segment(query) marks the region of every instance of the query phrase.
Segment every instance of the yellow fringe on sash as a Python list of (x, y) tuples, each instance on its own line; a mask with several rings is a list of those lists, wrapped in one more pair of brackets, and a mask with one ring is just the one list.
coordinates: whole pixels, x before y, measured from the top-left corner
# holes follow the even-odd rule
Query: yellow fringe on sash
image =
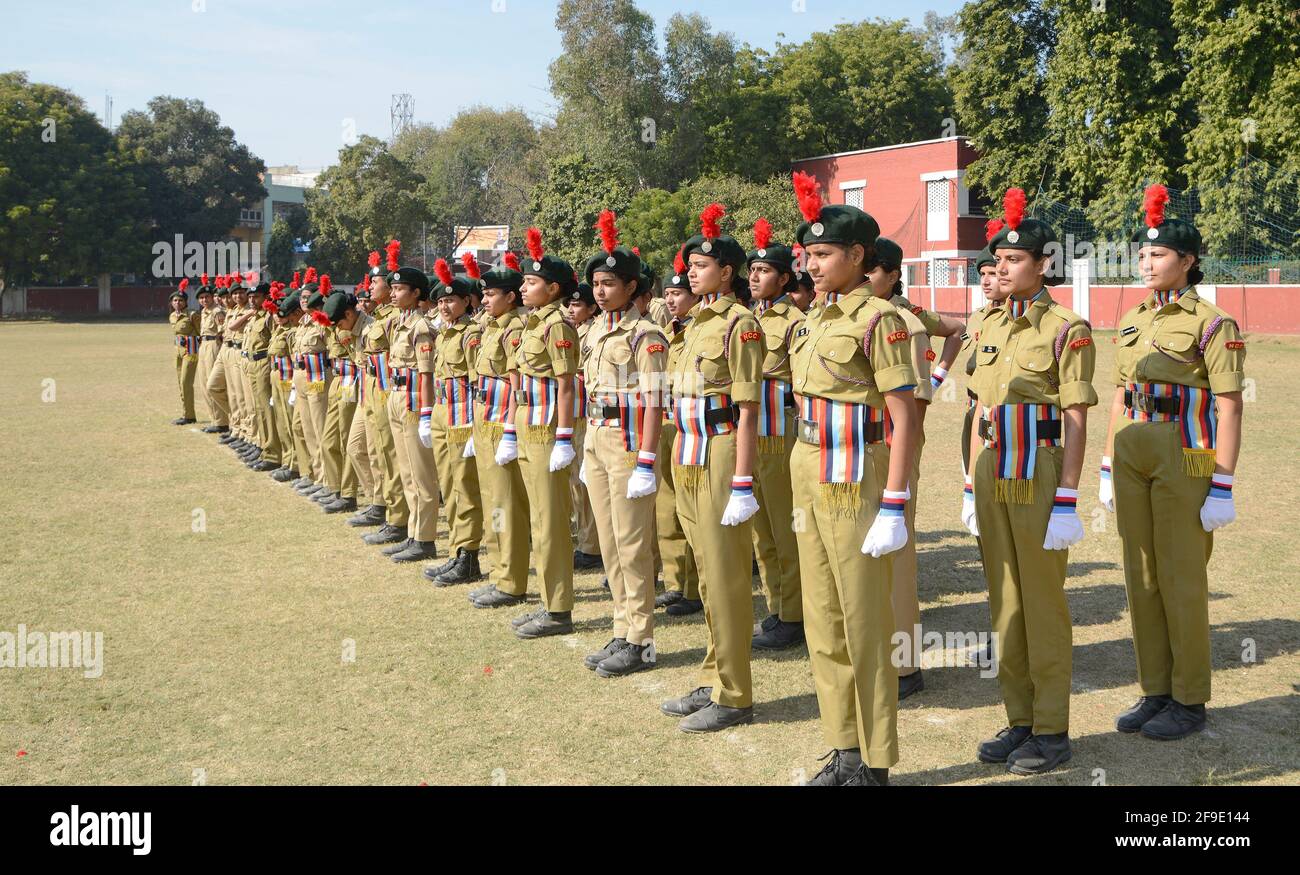
[(706, 470), (705, 466), (687, 465), (680, 465), (673, 463), (673, 475), (675, 488), (697, 491), (701, 484), (707, 482)]
[(858, 513), (861, 507), (861, 485), (858, 481), (844, 483), (820, 483), (823, 503), (827, 511), (834, 516), (844, 518), (852, 518)]
[(448, 428), (447, 432), (449, 443), (463, 447), (467, 443), (472, 435), (474, 430), (472, 426), (459, 426)]
[(996, 479), (995, 484), (995, 500), (1002, 503), (1012, 503), (1028, 505), (1033, 503), (1034, 495), (1034, 487), (1032, 479)]
[(637, 463), (638, 453), (636, 452), (624, 453), (626, 464), (628, 468), (634, 468)]
[(481, 421), (476, 425), (480, 433), (494, 444), (499, 441), (504, 431), (504, 427), (502, 423), (487, 421)]
[(183, 357), (187, 361), (197, 361), (199, 355), (195, 354), (187, 354)]
[(554, 436), (554, 431), (552, 427), (548, 425), (526, 425), (524, 428), (524, 439), (527, 444), (545, 444), (551, 442)]
[(322, 380), (318, 381), (312, 381), (307, 384), (306, 393), (311, 395), (320, 394), (325, 391), (325, 381)]
[(1183, 448), (1183, 470), (1189, 477), (1202, 478), (1208, 478), (1213, 475), (1216, 464), (1216, 451), (1212, 449), (1205, 449)]
[(766, 455), (782, 455), (785, 451), (785, 438), (782, 436), (759, 436), (757, 439), (757, 450), (759, 454)]

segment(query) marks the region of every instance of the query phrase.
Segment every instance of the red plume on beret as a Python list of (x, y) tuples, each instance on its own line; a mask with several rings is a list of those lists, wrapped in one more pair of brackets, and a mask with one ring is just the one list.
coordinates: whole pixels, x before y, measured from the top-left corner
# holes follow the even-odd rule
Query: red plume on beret
[(640, 257), (641, 253), (639, 247), (637, 246), (633, 246), (632, 248), (632, 252), (639, 257)]
[(401, 249), (401, 243), (397, 240), (392, 240), (386, 245), (387, 263), (387, 268), (390, 273), (399, 269), (399, 261)]
[(310, 315), (313, 321), (323, 326), (329, 326), (333, 324), (327, 315), (320, 309), (310, 310)]
[(204, 287), (210, 285), (209, 276), (206, 272), (201, 275), (201, 283)]
[(365, 274), (357, 285), (357, 289), (363, 291), (368, 291), (370, 288), (370, 278), (369, 273)]
[(520, 270), (520, 263), (517, 255), (511, 251), (507, 251), (504, 256), (504, 264), (507, 269), (518, 271)]
[(214, 286), (219, 289), (224, 289), (225, 285), (224, 278), (218, 275), (213, 282)]
[(444, 258), (440, 258), (435, 262), (434, 269), (435, 273), (439, 280), (446, 286), (450, 286), (454, 278), (449, 264)]
[(753, 231), (755, 249), (762, 250), (766, 248), (770, 242), (772, 237), (772, 227), (769, 222), (765, 217), (761, 217), (756, 221)]
[(266, 299), (262, 305), (262, 309), (272, 313), (278, 312), (278, 307), (273, 299)]
[(544, 255), (544, 251), (542, 245), (542, 236), (540, 230), (534, 227), (530, 227), (526, 233), (526, 246), (531, 258), (536, 261), (541, 261)]
[(368, 265), (371, 269), (379, 266), (381, 262), (381, 256), (378, 250), (369, 252), (368, 261)]
[(318, 281), (318, 277), (317, 270), (313, 267), (308, 267), (305, 274), (303, 282), (307, 284)]
[(817, 221), (820, 215), (823, 204), (819, 185), (814, 177), (802, 171), (795, 171), (792, 177), (793, 184), (799, 208), (806, 221), (813, 222)]
[(1149, 228), (1156, 228), (1165, 221), (1165, 208), (1169, 201), (1168, 189), (1163, 184), (1154, 184), (1146, 188), (1144, 198), (1145, 221)]
[(247, 273), (246, 278), (247, 283), (251, 285), (256, 285), (259, 281), (259, 273), (255, 271), (251, 271)]
[(1004, 222), (1000, 219), (993, 218), (987, 221), (985, 226), (986, 236), (986, 242), (991, 241), (996, 234), (1004, 227)]
[(715, 202), (708, 205), (700, 214), (702, 235), (706, 238), (711, 239), (717, 238), (721, 233), (719, 222), (726, 214), (725, 206)]
[(684, 259), (682, 250), (680, 249), (675, 255), (674, 264), (674, 270), (677, 275), (684, 275), (687, 271), (687, 267)]
[(1013, 230), (1017, 230), (1023, 219), (1027, 201), (1026, 195), (1023, 189), (1017, 188), (1009, 188), (1004, 196), (1003, 204), (1006, 226)]
[(300, 284), (300, 272), (295, 271), (292, 278), (289, 288), (294, 289), (299, 288)]
[(189, 282), (189, 278), (182, 278), (179, 283), (178, 290), (183, 292), (188, 288)]
[(473, 252), (467, 252), (462, 255), (461, 261), (470, 279), (477, 280), (481, 278), (481, 271)]
[(332, 284), (328, 275), (322, 275), (320, 278), (319, 287), (319, 291), (322, 296), (328, 296), (332, 289)]
[(616, 214), (611, 210), (606, 209), (600, 213), (595, 227), (599, 230), (603, 249), (611, 255), (618, 244), (618, 232), (615, 224)]

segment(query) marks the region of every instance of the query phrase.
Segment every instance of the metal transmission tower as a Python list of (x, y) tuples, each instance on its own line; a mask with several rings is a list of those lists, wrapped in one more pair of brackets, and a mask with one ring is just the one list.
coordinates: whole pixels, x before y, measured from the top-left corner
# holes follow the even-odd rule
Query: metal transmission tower
[(400, 134), (412, 126), (413, 122), (413, 102), (412, 95), (408, 93), (392, 94), (391, 111), (391, 140), (395, 141)]

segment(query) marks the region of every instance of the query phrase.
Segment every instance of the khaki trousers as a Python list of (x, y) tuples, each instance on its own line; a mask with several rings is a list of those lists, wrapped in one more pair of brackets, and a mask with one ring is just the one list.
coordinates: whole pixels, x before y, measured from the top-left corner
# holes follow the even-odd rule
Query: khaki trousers
[(436, 540), (439, 503), (438, 475), (432, 450), (423, 446), (419, 439), (419, 413), (406, 409), (405, 392), (392, 392), (387, 400), (389, 421), (392, 425), (397, 464), (402, 480), (406, 501), (409, 508), (408, 536), (420, 542), (432, 542)]
[(432, 448), (449, 530), (449, 557), (456, 556), (460, 548), (477, 554), (483, 538), (483, 516), (478, 469), (475, 458), (464, 458), (463, 453), (473, 427), (459, 427), (453, 430), (448, 425), (448, 406), (440, 402), (433, 409), (431, 424), (432, 428)]
[(595, 519), (586, 486), (579, 479), (580, 462), (584, 457), (585, 436), (588, 430), (585, 420), (577, 420), (574, 425), (573, 443), (576, 456), (574, 464), (570, 466), (570, 488), (574, 522), (574, 540), (576, 549), (589, 555), (599, 555), (600, 547)]
[(227, 426), (229, 421), (228, 402), (225, 381), (224, 370), (220, 362), (220, 352), (224, 348), (219, 340), (201, 341), (199, 358), (198, 379), (200, 389), (203, 393), (208, 410), (211, 424), (218, 426)]
[(529, 504), (519, 461), (503, 466), (496, 465), (495, 456), (502, 432), (501, 423), (484, 423), (481, 410), (475, 405), (475, 460), (479, 476), (482, 511), (487, 530), (485, 539), (490, 580), (500, 591), (519, 596), (526, 595), (529, 574), (530, 526)]
[[(798, 549), (793, 516), (793, 497), (789, 462), (795, 439), (796, 422), (793, 411), (786, 411), (784, 439), (778, 452), (764, 452), (761, 439), (754, 470), (754, 493), (760, 509), (754, 516), (754, 547), (764, 587), (768, 612), (787, 622), (801, 622), (803, 618)], [(772, 438), (772, 443), (782, 439)]]
[[(569, 612), (573, 606), (573, 539), (570, 527), (571, 499), (568, 482), (570, 471), (563, 469), (553, 473), (549, 471), (549, 461), (554, 442), (554, 425), (536, 430), (530, 438), (527, 422), (528, 407), (522, 406), (517, 409), (516, 426), (519, 443), (519, 465), (528, 499), (535, 566), (541, 583), (543, 606), (550, 612)], [(579, 464), (576, 454), (573, 464)]]
[(662, 425), (657, 457), (661, 462), (659, 469), (660, 474), (656, 499), (656, 538), (657, 552), (662, 564), (664, 585), (666, 590), (680, 592), (688, 599), (699, 600), (699, 586), (697, 566), (684, 532), (677, 512), (676, 491), (671, 461), (673, 445), (677, 431), (674, 422), (666, 421)]
[(295, 439), (293, 424), (293, 409), (288, 403), (288, 395), (293, 387), (292, 380), (280, 381), (278, 372), (272, 371), (270, 378), (276, 434), (281, 446), (281, 464), (290, 470), (297, 470), (297, 443)]
[(275, 423), (275, 411), (271, 405), (272, 391), (271, 364), (268, 358), (255, 362), (250, 361), (246, 368), (251, 390), (252, 406), (256, 421), (259, 444), (262, 449), (262, 460), (280, 464), (283, 452), (283, 448)]
[[(357, 479), (357, 500), (362, 509), (371, 506), (384, 506), (380, 490), (382, 485), (382, 474), (376, 449), (367, 441), (369, 397), (358, 403), (351, 419), (346, 442), (347, 459)], [(354, 390), (364, 385), (363, 381), (367, 379), (364, 374), (358, 377), (358, 383)]]
[(176, 345), (174, 354), (176, 373), (181, 405), (182, 417), (196, 420), (194, 400), (194, 381), (198, 363), (199, 355), (187, 355), (182, 347)]

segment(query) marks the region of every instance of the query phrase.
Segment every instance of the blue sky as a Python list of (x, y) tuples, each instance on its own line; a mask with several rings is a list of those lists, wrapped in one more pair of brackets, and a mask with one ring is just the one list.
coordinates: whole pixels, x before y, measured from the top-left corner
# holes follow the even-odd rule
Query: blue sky
[[(546, 69), (561, 47), (554, 25), (555, 3), (543, 0), (480, 0), (352, 3), (297, 0), (141, 0), (125, 3), (0, 0), (0, 70), (24, 70), (32, 79), (64, 86), (85, 99), (90, 110), (102, 116), (105, 92), (112, 94), (114, 121), (159, 94), (201, 99), (268, 165), (292, 164), (316, 168), (333, 163), (349, 122), (356, 132), (388, 137), (391, 94), (404, 91), (413, 95), (416, 121), (442, 124), (460, 109), (477, 104), (520, 107), (538, 119), (554, 109)], [(908, 17), (919, 26), (927, 8), (946, 15), (960, 7), (958, 0), (930, 0), (923, 6), (898, 0), (801, 0), (746, 0), (742, 3), (694, 0), (637, 0), (657, 20), (661, 40), (664, 25), (674, 12), (701, 12), (717, 30), (731, 31), (742, 43), (771, 48), (782, 33), (785, 41), (800, 41), (839, 22), (872, 17)]]

